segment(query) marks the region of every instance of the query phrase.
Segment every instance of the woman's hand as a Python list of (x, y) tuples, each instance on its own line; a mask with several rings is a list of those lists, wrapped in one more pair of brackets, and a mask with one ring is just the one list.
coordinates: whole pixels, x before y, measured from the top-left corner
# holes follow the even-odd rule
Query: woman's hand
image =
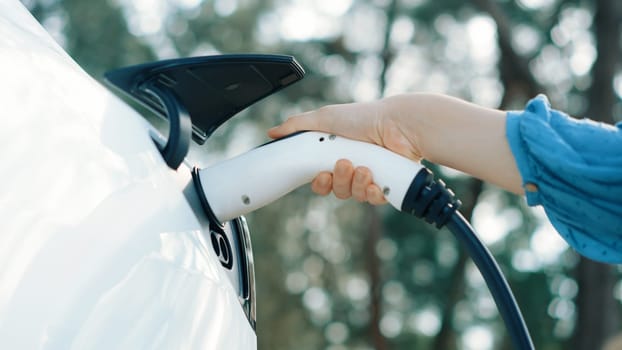
[(403, 121), (397, 120), (396, 117), (403, 117), (399, 113), (395, 115), (389, 108), (391, 104), (386, 99), (362, 103), (354, 103), (324, 106), (316, 110), (292, 116), (283, 123), (268, 130), (268, 135), (272, 138), (280, 138), (298, 131), (313, 130), (339, 135), (347, 138), (375, 144), (386, 148), (394, 152), (417, 161), (421, 159), (421, 153), (418, 146), (415, 133), (407, 132)]
[[(373, 102), (332, 105), (326, 106), (316, 110), (290, 117), (284, 123), (269, 130), (268, 135), (273, 138), (279, 138), (298, 131), (307, 130), (316, 130), (382, 146), (392, 151), (417, 160), (421, 158), (415, 145), (387, 115), (386, 106), (383, 100)], [(314, 192), (321, 195), (327, 195), (332, 191), (337, 198), (344, 199), (352, 197), (361, 202), (368, 202), (376, 205), (383, 204), (387, 202), (380, 188), (373, 183), (373, 178), (369, 169), (363, 166), (356, 167), (348, 160), (344, 159), (337, 162), (333, 172), (320, 172), (312, 182), (311, 187)]]

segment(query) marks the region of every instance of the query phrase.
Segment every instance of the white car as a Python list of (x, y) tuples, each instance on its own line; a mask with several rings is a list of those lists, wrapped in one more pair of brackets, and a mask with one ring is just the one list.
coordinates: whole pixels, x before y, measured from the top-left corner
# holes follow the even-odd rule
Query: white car
[(85, 72), (64, 51), (17, 0), (0, 1), (0, 141), (0, 349), (256, 349), (254, 283), (249, 231), (242, 217), (221, 224), (209, 217), (194, 187), (191, 164), (183, 161), (191, 138), (200, 143), (217, 127), (238, 111), (261, 98), (302, 78), (303, 72), (292, 58), (277, 56), (220, 56), (161, 62), (113, 71), (107, 76), (110, 83), (171, 121), (171, 135), (160, 137), (152, 126), (139, 114)]

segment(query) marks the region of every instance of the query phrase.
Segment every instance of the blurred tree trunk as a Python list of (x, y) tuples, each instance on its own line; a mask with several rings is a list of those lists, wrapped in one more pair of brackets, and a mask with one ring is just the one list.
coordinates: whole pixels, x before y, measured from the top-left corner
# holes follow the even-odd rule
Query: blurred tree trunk
[[(369, 222), (366, 245), (367, 259), (367, 266), (370, 284), (370, 307), (371, 315), (369, 324), (373, 343), (375, 350), (381, 350), (388, 349), (388, 345), (387, 340), (381, 331), (380, 324), (382, 317), (382, 289), (381, 262), (376, 252), (377, 245), (382, 236), (382, 227), (380, 215), (376, 207), (370, 205), (366, 209), (367, 215)], [(386, 73), (391, 61), (392, 55), (390, 48), (390, 36), (391, 28), (395, 19), (397, 7), (397, 0), (392, 0), (387, 9), (387, 20), (384, 35), (384, 42), (381, 54), (383, 64), (382, 71), (379, 78), (379, 90), (382, 96), (386, 88), (387, 80)]]
[(472, 0), (472, 3), (488, 14), (495, 22), (497, 29), (497, 41), (501, 55), (499, 64), (500, 70), (500, 78), (505, 90), (502, 100), (500, 104), (500, 108), (505, 108), (512, 104), (512, 101), (523, 100), (533, 97), (544, 90), (534, 78), (529, 69), (529, 64), (528, 59), (517, 54), (513, 48), (511, 35), (512, 29), (512, 25), (510, 20), (506, 14), (501, 8), (498, 2), (490, 0)]
[(370, 287), (370, 321), (369, 323), (373, 345), (375, 350), (383, 350), (388, 349), (387, 341), (380, 329), (380, 324), (382, 316), (382, 289), (381, 262), (376, 252), (376, 247), (378, 242), (382, 236), (382, 228), (380, 216), (376, 207), (369, 205), (366, 208), (366, 215), (369, 219), (368, 224), (368, 233), (365, 248), (367, 259), (366, 258)]
[[(573, 349), (580, 350), (601, 349), (607, 338), (615, 332), (619, 325), (618, 304), (614, 297), (613, 290), (616, 280), (614, 266), (598, 263), (582, 257), (575, 271), (579, 289), (576, 301), (577, 313), (577, 319), (572, 344)], [(589, 92), (589, 103), (587, 117), (604, 122), (612, 123), (616, 98), (613, 86), (613, 80), (620, 57), (620, 22), (622, 18), (622, 3), (618, 0), (597, 0), (593, 26), (593, 30), (596, 40), (597, 58), (592, 69), (592, 76), (593, 82)]]

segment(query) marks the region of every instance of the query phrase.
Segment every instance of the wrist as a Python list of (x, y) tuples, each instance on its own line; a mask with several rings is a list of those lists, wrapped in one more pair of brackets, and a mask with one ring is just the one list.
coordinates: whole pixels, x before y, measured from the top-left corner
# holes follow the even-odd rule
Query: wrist
[(380, 100), (381, 108), (378, 130), (384, 142), (383, 145), (391, 150), (419, 162), (425, 155), (422, 146), (422, 135), (421, 128), (423, 115), (418, 111), (419, 101), (423, 96), (423, 94), (403, 94), (387, 97)]
[(396, 96), (391, 104), (391, 116), (399, 119), (405, 128), (404, 133), (411, 135), (421, 157), (433, 163), (450, 167), (514, 192), (519, 189), (521, 181), (505, 135), (506, 112), (481, 106), (456, 98), (444, 95), (423, 93)]

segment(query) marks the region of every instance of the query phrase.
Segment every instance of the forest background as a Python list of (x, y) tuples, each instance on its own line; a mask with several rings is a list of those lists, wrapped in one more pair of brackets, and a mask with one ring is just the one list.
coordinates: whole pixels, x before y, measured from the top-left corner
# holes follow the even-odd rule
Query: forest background
[[(308, 72), (302, 81), (258, 103), (222, 126), (204, 146), (191, 149), (192, 162), (202, 166), (236, 155), (268, 140), (264, 131), (292, 114), (329, 104), (372, 100), (384, 96), (417, 91), (445, 93), (491, 107), (520, 110), (537, 93), (547, 93), (554, 107), (573, 115), (613, 123), (622, 118), (621, 28), (622, 4), (619, 0), (256, 0), (21, 0), (85, 70), (99, 80), (106, 70), (159, 59), (229, 53), (269, 53), (293, 55)], [(449, 232), (437, 229), (385, 206), (379, 207), (314, 195), (305, 187), (248, 216), (253, 242), (257, 277), (258, 343), (260, 349), (511, 349), (511, 345), (490, 295), (477, 269)], [(621, 330), (622, 268), (591, 262), (575, 254), (549, 225), (542, 210), (527, 207), (523, 199), (449, 169), (430, 166), (463, 200), (462, 212), (469, 217), (507, 276), (538, 349), (603, 350)]]

